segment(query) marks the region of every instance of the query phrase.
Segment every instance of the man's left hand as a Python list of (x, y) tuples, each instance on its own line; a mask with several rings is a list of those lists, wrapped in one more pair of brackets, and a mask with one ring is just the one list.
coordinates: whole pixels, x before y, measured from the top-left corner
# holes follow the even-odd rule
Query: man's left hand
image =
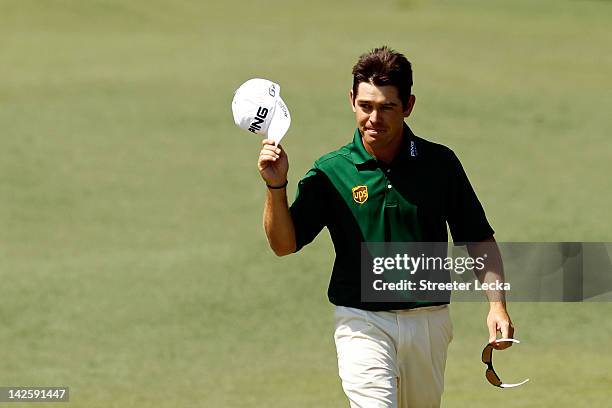
[(487, 324), (489, 332), (489, 343), (493, 344), (494, 348), (499, 350), (507, 348), (511, 346), (512, 342), (505, 342), (497, 344), (495, 342), (497, 336), (497, 332), (501, 332), (501, 338), (514, 338), (514, 328), (505, 306), (502, 302), (491, 302), (489, 312), (487, 318)]

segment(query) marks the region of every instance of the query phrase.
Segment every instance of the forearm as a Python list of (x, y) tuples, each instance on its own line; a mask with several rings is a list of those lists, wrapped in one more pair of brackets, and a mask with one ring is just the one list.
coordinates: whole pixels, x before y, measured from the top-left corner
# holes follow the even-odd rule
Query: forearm
[[(481, 271), (475, 268), (475, 273), (480, 282), (492, 284), (496, 282), (503, 283), (504, 281), (503, 265), (498, 246), (493, 237), (477, 243), (468, 244), (468, 251), (472, 258), (483, 258), (484, 267)], [(502, 338), (512, 338), (514, 335), (514, 327), (506, 309), (505, 290), (487, 290), (486, 293), (489, 301), (490, 307), (487, 319), (487, 325), (489, 332), (489, 343), (494, 343), (498, 332), (501, 333)], [(511, 346), (512, 343), (494, 344), (495, 348), (502, 349)]]
[[(482, 284), (488, 284), (493, 287), (495, 282), (504, 283), (503, 262), (497, 244), (493, 238), (491, 238), (481, 242), (468, 244), (468, 252), (473, 259), (479, 258), (483, 259), (484, 268), (480, 270), (474, 269), (475, 275)], [(505, 290), (495, 290), (491, 289), (485, 291), (491, 307), (506, 307)]]
[(276, 255), (281, 256), (287, 255), (293, 253), (296, 248), (296, 244), (294, 224), (289, 211), (288, 203), (285, 188), (281, 189), (268, 189), (264, 209), (263, 217), (264, 229), (270, 246)]

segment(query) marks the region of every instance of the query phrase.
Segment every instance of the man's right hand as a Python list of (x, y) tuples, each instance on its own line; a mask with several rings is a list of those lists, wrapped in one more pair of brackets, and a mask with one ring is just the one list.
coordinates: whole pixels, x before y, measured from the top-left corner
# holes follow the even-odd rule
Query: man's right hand
[(276, 146), (274, 141), (270, 139), (264, 139), (262, 142), (262, 148), (260, 152), (258, 163), (258, 168), (261, 176), (267, 185), (275, 187), (284, 185), (287, 180), (288, 166), (288, 157), (280, 145)]

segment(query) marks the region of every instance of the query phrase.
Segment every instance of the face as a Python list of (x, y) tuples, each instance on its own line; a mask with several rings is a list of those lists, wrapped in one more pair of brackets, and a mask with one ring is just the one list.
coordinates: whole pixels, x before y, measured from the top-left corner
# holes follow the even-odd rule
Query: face
[(378, 86), (362, 81), (358, 86), (356, 96), (351, 89), (350, 96), (353, 110), (355, 113), (357, 125), (362, 135), (364, 143), (376, 149), (382, 149), (401, 140), (403, 131), (403, 120), (410, 115), (415, 103), (415, 96), (411, 95), (406, 106), (402, 106), (396, 86)]

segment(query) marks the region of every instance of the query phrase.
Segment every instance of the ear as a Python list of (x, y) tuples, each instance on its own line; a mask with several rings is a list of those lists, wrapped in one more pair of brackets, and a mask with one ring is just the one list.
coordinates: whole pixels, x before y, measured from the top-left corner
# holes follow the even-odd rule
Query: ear
[(408, 102), (404, 110), (403, 115), (404, 117), (408, 117), (411, 113), (413, 109), (416, 102), (416, 98), (415, 95), (410, 95)]
[(355, 102), (354, 98), (355, 96), (352, 89), (350, 89), (349, 94), (349, 98), (353, 112), (356, 112)]

